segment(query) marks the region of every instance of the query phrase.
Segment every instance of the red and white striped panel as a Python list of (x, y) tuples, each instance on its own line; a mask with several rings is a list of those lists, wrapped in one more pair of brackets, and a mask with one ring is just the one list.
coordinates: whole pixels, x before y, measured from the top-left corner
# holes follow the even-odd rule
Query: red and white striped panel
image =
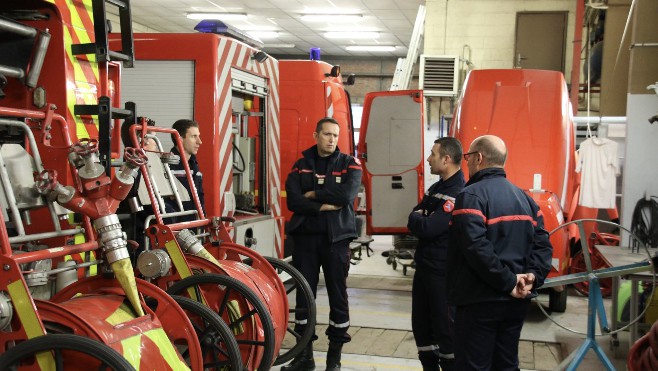
[(325, 102), (325, 107), (327, 107), (326, 117), (333, 117), (334, 110), (333, 105), (333, 100), (331, 96), (332, 92), (331, 86), (330, 84), (326, 84), (326, 91), (325, 98), (326, 104)]
[[(253, 48), (227, 38), (221, 38), (218, 48), (219, 61), (218, 72), (217, 90), (220, 129), (219, 138), (220, 143), (219, 152), (221, 174), (220, 179), (220, 207), (224, 216), (233, 214), (225, 206), (225, 195), (233, 192), (231, 157), (231, 126), (232, 113), (231, 104), (231, 67), (236, 67), (267, 78), (269, 83), (269, 93), (267, 97), (267, 129), (268, 133), (267, 144), (267, 184), (270, 194), (268, 195), (273, 218), (281, 215), (280, 195), (281, 191), (280, 177), (279, 98), (279, 77), (278, 62), (273, 58), (268, 58), (264, 63), (260, 63), (251, 58), (251, 54), (255, 51)], [(275, 244), (277, 251), (281, 251), (282, 245), (283, 222), (278, 217), (276, 223), (278, 229), (275, 233)]]

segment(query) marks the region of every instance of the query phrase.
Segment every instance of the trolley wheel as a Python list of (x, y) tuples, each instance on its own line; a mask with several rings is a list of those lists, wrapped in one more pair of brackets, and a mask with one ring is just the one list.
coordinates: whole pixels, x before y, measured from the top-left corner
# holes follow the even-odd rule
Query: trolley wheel
[(37, 361), (38, 355), (50, 353), (54, 361), (53, 367), (48, 370), (58, 371), (89, 369), (99, 370), (134, 371), (133, 366), (119, 353), (107, 345), (95, 340), (74, 334), (47, 334), (20, 343), (0, 356), (0, 370), (13, 370), (38, 368)]
[[(206, 306), (198, 302), (186, 297), (175, 295), (171, 296), (181, 308), (187, 313), (197, 335), (202, 350), (204, 370), (212, 369), (219, 370), (242, 370), (242, 361), (239, 346), (230, 328), (219, 315)], [(186, 359), (190, 355), (185, 351), (181, 351), (182, 356)]]
[[(267, 309), (255, 293), (243, 283), (233, 277), (210, 273), (204, 273), (187, 277), (173, 284), (167, 291), (170, 295), (190, 295), (188, 289), (192, 289), (199, 301), (204, 296), (208, 298), (214, 298), (218, 300), (209, 300), (208, 305), (225, 320), (231, 329), (235, 331), (242, 327), (250, 327), (253, 331), (247, 331), (248, 336), (236, 336), (237, 342), (242, 353), (249, 357), (254, 349), (259, 350), (262, 356), (256, 370), (265, 371), (271, 369), (275, 346), (275, 331), (271, 317)], [(248, 305), (243, 306), (240, 318), (230, 318), (228, 304), (231, 298), (246, 300)], [(259, 332), (253, 323), (262, 325), (263, 337), (259, 336)]]
[[(285, 353), (280, 353), (275, 360), (273, 365), (279, 365), (291, 360), (301, 352), (307, 346), (315, 331), (316, 319), (316, 306), (314, 294), (309, 284), (302, 274), (292, 265), (282, 260), (276, 258), (263, 256), (276, 271), (284, 285), (289, 303), (296, 303), (297, 295), (302, 294), (307, 304), (307, 308), (296, 308), (296, 305), (290, 305), (289, 312), (294, 319), (296, 313), (306, 313), (308, 322), (303, 333), (299, 333), (294, 330), (294, 322), (289, 322), (287, 330), (296, 340), (295, 345)], [(244, 263), (250, 265), (252, 260), (247, 258)]]

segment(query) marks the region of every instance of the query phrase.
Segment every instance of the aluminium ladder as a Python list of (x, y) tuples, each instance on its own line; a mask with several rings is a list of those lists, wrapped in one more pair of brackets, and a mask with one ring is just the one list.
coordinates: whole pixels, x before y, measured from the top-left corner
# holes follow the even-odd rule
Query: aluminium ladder
[(391, 86), (389, 90), (404, 90), (408, 89), (412, 74), (414, 65), (418, 58), (420, 46), (420, 41), (423, 34), (425, 17), (425, 6), (420, 5), (418, 11), (408, 51), (406, 58), (398, 58)]

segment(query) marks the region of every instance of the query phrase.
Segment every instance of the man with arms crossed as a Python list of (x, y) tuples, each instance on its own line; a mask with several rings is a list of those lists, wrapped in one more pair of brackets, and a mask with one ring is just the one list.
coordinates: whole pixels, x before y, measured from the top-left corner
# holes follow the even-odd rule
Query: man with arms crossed
[(439, 175), (441, 179), (430, 187), (420, 203), (413, 209), (408, 218), (408, 229), (419, 240), (414, 256), (416, 271), (413, 278), (412, 297), (412, 328), (418, 351), (418, 356), (424, 371), (440, 371), (452, 371), (454, 362), (453, 345), (453, 329), (454, 309), (448, 306), (446, 282), (446, 264), (448, 244), (448, 224), (454, 208), (455, 197), (464, 187), (464, 176), (461, 169), (462, 147), (459, 141), (451, 136), (436, 139), (427, 160), (432, 174)]

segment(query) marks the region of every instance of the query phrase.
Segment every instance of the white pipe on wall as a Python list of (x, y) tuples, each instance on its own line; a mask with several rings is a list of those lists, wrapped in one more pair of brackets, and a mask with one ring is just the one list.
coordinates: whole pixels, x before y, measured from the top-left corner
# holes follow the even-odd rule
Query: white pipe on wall
[(589, 124), (598, 123), (626, 123), (627, 121), (626, 116), (606, 116), (602, 117), (594, 116), (577, 116), (573, 118), (574, 123), (591, 123)]

